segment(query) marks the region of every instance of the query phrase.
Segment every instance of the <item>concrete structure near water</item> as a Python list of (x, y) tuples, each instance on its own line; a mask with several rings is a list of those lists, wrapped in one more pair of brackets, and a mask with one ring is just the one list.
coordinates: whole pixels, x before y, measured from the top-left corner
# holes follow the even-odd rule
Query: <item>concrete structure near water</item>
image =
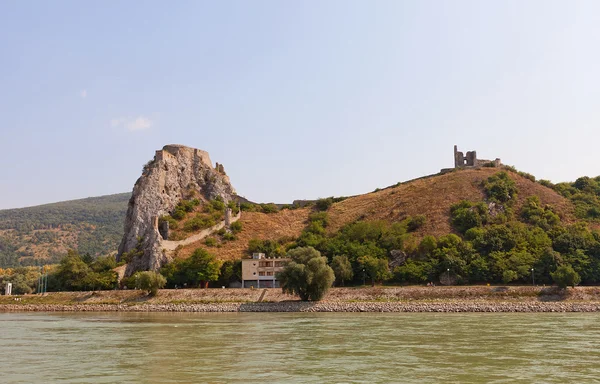
[(266, 258), (264, 253), (254, 253), (251, 259), (242, 259), (242, 288), (248, 288), (252, 287), (257, 288), (276, 288), (280, 287), (279, 282), (276, 278), (276, 274), (282, 270), (289, 259), (285, 258)]
[(11, 282), (7, 282), (5, 288), (5, 295), (8, 296), (12, 295), (12, 284)]

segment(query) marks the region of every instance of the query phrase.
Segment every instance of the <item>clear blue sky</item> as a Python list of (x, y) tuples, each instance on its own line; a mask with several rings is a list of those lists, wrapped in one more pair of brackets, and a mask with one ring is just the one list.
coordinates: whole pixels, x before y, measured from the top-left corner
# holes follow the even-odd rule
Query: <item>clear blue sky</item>
[(600, 1), (339, 1), (0, 1), (0, 140), (3, 160), (0, 175), (0, 208), (20, 207), (56, 201), (130, 191), (145, 162), (164, 144), (177, 143), (208, 150), (213, 161), (223, 163), (238, 193), (258, 202), (290, 202), (295, 199), (357, 194), (452, 167), (452, 146), (457, 143), (462, 150), (476, 149), (480, 158), (502, 158), (503, 162), (555, 182), (600, 174)]

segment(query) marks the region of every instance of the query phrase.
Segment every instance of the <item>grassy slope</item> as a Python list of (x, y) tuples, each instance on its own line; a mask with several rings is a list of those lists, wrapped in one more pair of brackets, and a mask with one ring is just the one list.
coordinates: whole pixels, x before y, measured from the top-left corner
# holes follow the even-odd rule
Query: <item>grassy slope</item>
[[(438, 236), (452, 232), (450, 225), (450, 206), (464, 199), (476, 201), (483, 201), (484, 195), (481, 186), (482, 181), (501, 170), (492, 168), (465, 170), (418, 179), (379, 191), (349, 198), (332, 206), (328, 213), (330, 220), (329, 232), (334, 232), (345, 224), (360, 220), (383, 220), (392, 222), (404, 220), (407, 216), (425, 215), (427, 219), (426, 224), (419, 230), (418, 235), (430, 234)], [(236, 241), (224, 243), (221, 248), (205, 247), (222, 259), (231, 259), (243, 257), (249, 239), (254, 238), (275, 240), (285, 236), (299, 236), (311, 211), (309, 208), (294, 210), (285, 210), (272, 214), (243, 212), (241, 219), (244, 228)], [(516, 182), (518, 189), (517, 213), (527, 197), (537, 195), (543, 204), (551, 204), (563, 221), (568, 223), (574, 221), (572, 203), (551, 189), (509, 171), (510, 177)], [(188, 246), (180, 250), (179, 257), (188, 257), (195, 248), (204, 246), (202, 241)]]

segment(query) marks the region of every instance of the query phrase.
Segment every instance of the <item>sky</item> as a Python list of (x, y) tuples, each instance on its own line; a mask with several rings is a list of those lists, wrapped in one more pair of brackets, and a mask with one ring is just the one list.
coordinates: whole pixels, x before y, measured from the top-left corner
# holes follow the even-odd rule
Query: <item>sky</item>
[(553, 182), (572, 181), (579, 176), (600, 174), (600, 1), (505, 0), (501, 1), (382, 1), (124, 1), (0, 1), (0, 143), (3, 157), (0, 173), (0, 209), (131, 191), (145, 163), (165, 144), (181, 144), (209, 151), (212, 161), (222, 163), (238, 193), (253, 201), (285, 203), (300, 199), (359, 194), (453, 167), (453, 144), (463, 151), (476, 150), (479, 158), (501, 158), (504, 163)]

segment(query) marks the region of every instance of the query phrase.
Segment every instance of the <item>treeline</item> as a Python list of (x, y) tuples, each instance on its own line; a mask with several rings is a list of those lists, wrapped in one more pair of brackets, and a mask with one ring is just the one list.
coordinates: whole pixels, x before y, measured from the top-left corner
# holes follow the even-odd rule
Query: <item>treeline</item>
[(116, 289), (118, 285), (117, 273), (112, 270), (118, 266), (113, 255), (94, 258), (88, 254), (82, 255), (70, 249), (67, 254), (62, 258), (58, 264), (40, 267), (34, 266), (0, 269), (0, 282), (3, 290), (7, 281), (13, 284), (12, 290), (13, 294), (26, 294), (37, 292), (40, 274), (47, 275), (47, 291), (86, 291)]

